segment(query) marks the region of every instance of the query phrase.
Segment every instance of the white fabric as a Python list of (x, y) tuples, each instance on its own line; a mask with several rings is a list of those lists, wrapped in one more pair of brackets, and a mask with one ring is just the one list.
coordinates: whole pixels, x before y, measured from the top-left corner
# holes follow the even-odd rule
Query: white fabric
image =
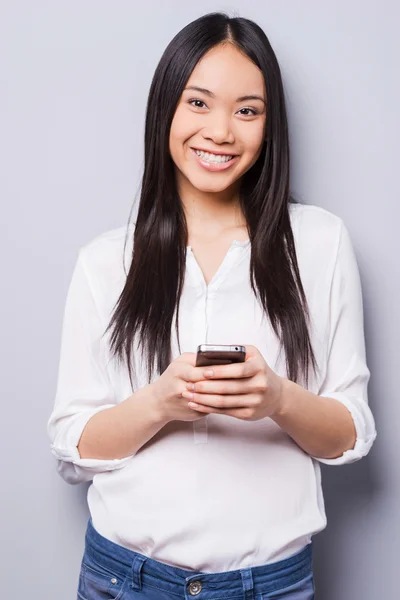
[[(340, 218), (321, 208), (309, 205), (290, 205), (290, 211), (301, 276), (309, 304), (312, 322), (312, 341), (320, 370), (310, 381), (309, 389), (317, 394), (334, 398), (343, 403), (353, 416), (357, 432), (355, 448), (332, 460), (309, 456), (270, 418), (249, 422), (222, 415), (208, 415), (195, 422), (172, 421), (135, 454), (119, 460), (81, 459), (77, 447), (83, 428), (92, 415), (126, 399), (132, 393), (126, 368), (119, 366), (109, 352), (106, 336), (102, 337), (125, 280), (130, 261), (133, 225), (129, 229), (129, 238), (124, 255), (125, 226), (108, 231), (92, 240), (80, 249), (67, 296), (64, 316), (58, 381), (54, 408), (48, 423), (48, 431), (59, 474), (70, 484), (93, 480), (88, 490), (88, 504), (95, 528), (105, 537), (121, 545), (171, 565), (208, 572), (224, 571), (269, 563), (285, 558), (301, 550), (314, 534), (325, 528), (326, 520), (319, 463), (338, 465), (357, 461), (368, 453), (376, 436), (374, 418), (368, 406), (367, 387), (370, 374), (365, 361), (362, 297), (357, 263), (348, 232)], [(187, 248), (187, 273), (180, 308), (181, 351), (195, 352), (200, 343), (255, 345), (278, 375), (286, 376), (283, 354), (278, 358), (278, 341), (251, 289), (249, 279), (250, 242), (234, 241), (208, 288), (191, 248)], [(144, 367), (136, 355), (135, 364), (140, 376), (138, 387), (147, 384)], [(180, 355), (173, 326), (173, 359)]]

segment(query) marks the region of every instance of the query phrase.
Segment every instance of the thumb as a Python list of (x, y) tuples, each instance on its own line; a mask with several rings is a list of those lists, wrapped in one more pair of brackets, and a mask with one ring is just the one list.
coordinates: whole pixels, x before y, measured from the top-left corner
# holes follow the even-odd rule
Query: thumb
[(196, 360), (196, 353), (192, 352), (186, 352), (182, 354), (175, 360), (178, 362), (182, 362), (186, 364), (188, 364), (192, 366), (195, 366)]

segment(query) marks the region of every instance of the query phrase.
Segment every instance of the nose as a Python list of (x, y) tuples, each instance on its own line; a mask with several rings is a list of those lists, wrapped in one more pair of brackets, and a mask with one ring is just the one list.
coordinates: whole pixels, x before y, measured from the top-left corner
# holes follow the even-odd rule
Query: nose
[(228, 143), (234, 143), (234, 135), (232, 130), (230, 126), (230, 121), (226, 116), (220, 115), (215, 115), (212, 120), (213, 121), (209, 120), (208, 127), (204, 129), (203, 133), (203, 137), (212, 141), (217, 144)]

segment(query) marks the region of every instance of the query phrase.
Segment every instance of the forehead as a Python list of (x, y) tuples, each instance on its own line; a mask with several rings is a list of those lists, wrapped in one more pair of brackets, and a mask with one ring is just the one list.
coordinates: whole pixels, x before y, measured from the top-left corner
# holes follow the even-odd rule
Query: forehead
[(245, 54), (241, 52), (231, 44), (214, 47), (202, 57), (192, 72), (186, 85), (195, 85), (209, 89), (218, 96), (226, 96), (233, 95), (236, 97), (252, 93), (256, 93), (263, 94), (265, 89), (263, 76), (261, 71)]

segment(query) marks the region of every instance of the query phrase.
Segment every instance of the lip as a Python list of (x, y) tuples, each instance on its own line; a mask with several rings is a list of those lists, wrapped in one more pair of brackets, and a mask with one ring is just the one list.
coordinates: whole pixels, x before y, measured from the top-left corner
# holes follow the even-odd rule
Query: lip
[[(234, 157), (230, 161), (221, 163), (211, 163), (204, 160), (199, 157), (196, 152), (194, 148), (190, 148), (190, 149), (198, 164), (206, 170), (215, 172), (218, 171), (223, 171), (229, 168), (235, 164), (239, 158), (239, 155), (231, 155)], [(226, 157), (230, 155), (225, 154)], [(200, 150), (197, 147), (196, 150)]]
[(218, 155), (223, 156), (237, 156), (237, 154), (233, 153), (223, 152), (211, 150), (206, 149), (198, 147), (191, 147), (192, 150), (196, 150), (206, 152), (210, 154)]

